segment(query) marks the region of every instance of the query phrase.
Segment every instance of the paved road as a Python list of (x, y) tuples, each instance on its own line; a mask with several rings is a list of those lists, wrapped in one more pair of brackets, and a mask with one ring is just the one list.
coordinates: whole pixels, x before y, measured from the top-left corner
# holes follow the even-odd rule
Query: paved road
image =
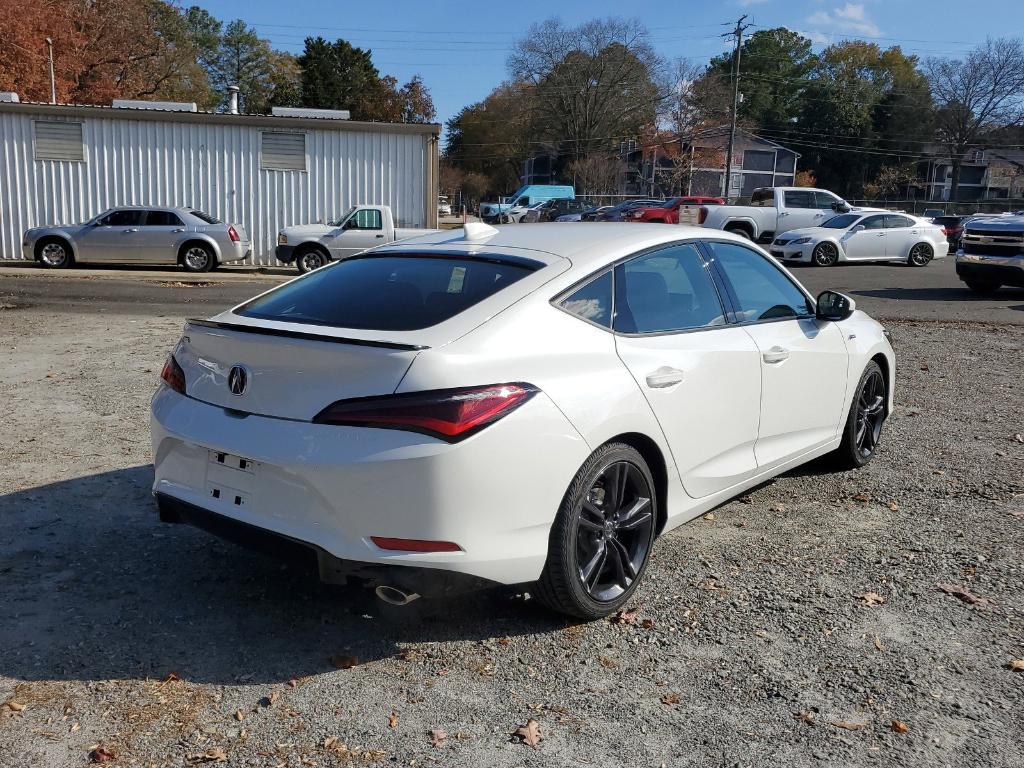
[[(227, 269), (203, 276), (186, 275), (175, 269), (166, 270), (111, 268), (44, 272), (29, 266), (0, 266), (0, 305), (33, 306), (58, 312), (135, 314), (148, 313), (157, 316), (205, 316), (238, 303), (290, 277), (294, 273), (282, 270), (273, 275)], [(860, 307), (879, 319), (886, 318), (979, 322), (1024, 325), (1024, 289), (1002, 289), (992, 297), (980, 297), (968, 291), (956, 277), (953, 259), (946, 258), (919, 270), (901, 265), (840, 265), (832, 268), (796, 267), (793, 272), (814, 294), (829, 287), (852, 295)]]

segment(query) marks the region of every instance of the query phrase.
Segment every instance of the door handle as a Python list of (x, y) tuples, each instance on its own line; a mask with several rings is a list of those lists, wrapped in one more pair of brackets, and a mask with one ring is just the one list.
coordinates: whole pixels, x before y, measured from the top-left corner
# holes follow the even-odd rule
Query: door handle
[(130, 229), (123, 230), (122, 234), (135, 233), (139, 231), (137, 228), (128, 228)]
[(670, 387), (682, 382), (684, 379), (684, 372), (680, 370), (667, 366), (663, 366), (645, 376), (648, 388), (665, 388)]
[(383, 234), (379, 234), (374, 237), (381, 240), (384, 236)]
[(784, 211), (780, 212), (779, 213), (779, 217), (791, 215), (788, 212)]
[(762, 357), (764, 362), (768, 364), (775, 364), (783, 362), (789, 358), (790, 354), (789, 350), (783, 348), (779, 346), (775, 346), (763, 353)]
[(182, 228), (177, 228), (170, 231), (173, 233), (182, 233), (186, 232), (186, 229)]

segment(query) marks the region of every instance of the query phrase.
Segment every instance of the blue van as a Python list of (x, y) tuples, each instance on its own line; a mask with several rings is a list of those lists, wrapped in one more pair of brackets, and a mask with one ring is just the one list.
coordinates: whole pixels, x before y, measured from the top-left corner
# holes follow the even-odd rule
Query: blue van
[(512, 195), (503, 198), (497, 203), (480, 203), (480, 216), (486, 223), (492, 223), (497, 220), (499, 216), (516, 206), (525, 206), (553, 199), (575, 199), (575, 191), (572, 185), (524, 185)]

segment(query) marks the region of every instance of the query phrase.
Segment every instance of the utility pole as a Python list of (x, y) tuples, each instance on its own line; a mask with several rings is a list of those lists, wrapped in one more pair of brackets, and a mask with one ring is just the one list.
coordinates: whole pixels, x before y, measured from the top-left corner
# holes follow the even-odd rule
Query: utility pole
[(731, 123), (727, 154), (723, 193), (722, 197), (728, 199), (730, 190), (732, 167), (737, 120), (737, 116), (739, 100), (739, 83), (742, 39), (744, 31), (751, 25), (743, 23), (748, 15), (743, 15), (737, 21), (733, 31), (722, 36), (727, 37), (734, 37), (735, 43), (733, 62), (733, 103), (731, 117)]
[(53, 55), (53, 43), (52, 38), (46, 36), (45, 41), (48, 47), (49, 72), (51, 88), (51, 104), (56, 104), (57, 102), (56, 98), (55, 75)]

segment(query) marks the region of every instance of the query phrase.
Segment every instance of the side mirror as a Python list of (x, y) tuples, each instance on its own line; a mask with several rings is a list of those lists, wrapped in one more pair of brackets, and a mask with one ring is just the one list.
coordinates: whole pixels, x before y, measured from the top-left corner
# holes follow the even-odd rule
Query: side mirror
[(837, 213), (846, 213), (850, 212), (851, 208), (845, 201), (837, 201), (831, 204), (831, 209)]
[(861, 224), (857, 224), (848, 231), (852, 234), (862, 231), (866, 229), (865, 225)]
[(830, 290), (826, 290), (817, 296), (816, 316), (819, 320), (832, 321), (841, 321), (850, 317), (856, 309), (856, 305), (853, 299), (843, 294)]

